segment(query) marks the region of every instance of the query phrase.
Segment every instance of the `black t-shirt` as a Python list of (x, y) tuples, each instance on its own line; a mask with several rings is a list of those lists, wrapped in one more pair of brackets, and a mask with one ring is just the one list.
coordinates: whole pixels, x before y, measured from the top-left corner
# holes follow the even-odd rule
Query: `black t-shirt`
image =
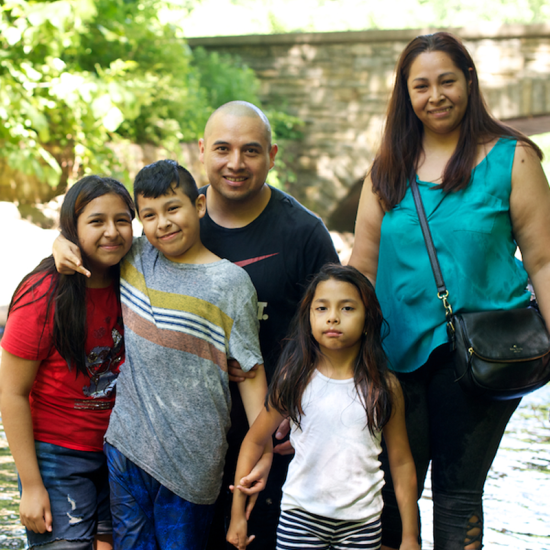
[[(272, 377), (284, 337), (311, 275), (316, 274), (325, 263), (339, 261), (330, 236), (322, 221), (292, 197), (275, 188), (271, 188), (271, 198), (265, 209), (253, 222), (243, 228), (229, 229), (219, 226), (206, 214), (201, 220), (201, 239), (204, 245), (214, 253), (235, 263), (247, 271), (257, 291), (259, 305), (258, 316), (260, 323), (260, 343), (268, 380)], [(207, 187), (202, 187), (199, 192), (206, 194)]]

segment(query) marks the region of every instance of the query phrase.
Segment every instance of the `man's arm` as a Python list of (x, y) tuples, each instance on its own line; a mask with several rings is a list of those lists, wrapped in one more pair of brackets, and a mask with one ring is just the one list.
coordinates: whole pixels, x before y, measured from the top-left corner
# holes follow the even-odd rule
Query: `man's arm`
[(307, 277), (314, 273), (317, 273), (325, 263), (339, 263), (339, 257), (334, 244), (332, 237), (323, 222), (319, 219), (319, 224), (315, 226), (314, 231), (312, 232), (305, 248), (306, 270), (310, 272)]

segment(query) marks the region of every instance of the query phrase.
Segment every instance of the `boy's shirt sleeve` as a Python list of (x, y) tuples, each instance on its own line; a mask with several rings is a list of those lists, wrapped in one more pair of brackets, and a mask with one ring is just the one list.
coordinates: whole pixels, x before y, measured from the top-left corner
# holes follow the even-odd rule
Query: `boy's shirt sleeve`
[(132, 245), (130, 249), (124, 258), (124, 260), (128, 260), (132, 262), (141, 256), (142, 253), (147, 242), (148, 242), (145, 236), (140, 236), (136, 237), (134, 236), (132, 241)]
[(143, 253), (145, 244), (148, 242), (145, 236), (141, 236), (137, 237), (133, 237), (132, 245), (130, 249), (127, 253), (122, 260), (120, 265), (121, 271), (121, 279), (124, 280), (127, 278), (129, 266), (134, 266), (141, 262), (141, 257)]
[(238, 281), (234, 288), (237, 290), (236, 295), (235, 308), (236, 314), (229, 341), (228, 359), (234, 359), (238, 361), (242, 370), (246, 372), (253, 368), (257, 364), (263, 364), (263, 360), (260, 348), (259, 337), (258, 305), (256, 292), (249, 277), (244, 270), (242, 270), (241, 281)]

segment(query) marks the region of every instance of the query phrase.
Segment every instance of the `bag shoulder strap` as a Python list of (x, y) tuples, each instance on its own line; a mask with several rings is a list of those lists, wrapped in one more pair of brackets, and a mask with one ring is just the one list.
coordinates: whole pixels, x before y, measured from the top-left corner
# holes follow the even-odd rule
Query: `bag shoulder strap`
[(428, 253), (437, 288), (438, 294), (445, 294), (447, 291), (436, 252), (431, 233), (426, 216), (425, 211), (416, 180), (416, 176), (410, 178), (410, 185), (421, 227), (425, 243)]
[(447, 328), (452, 343), (455, 331), (452, 319), (453, 313), (451, 305), (448, 300), (449, 293), (446, 287), (442, 274), (440, 266), (422, 201), (416, 180), (416, 174), (412, 173), (409, 181), (421, 227), (422, 232), (429, 257), (437, 288), (437, 296), (442, 302), (445, 309)]

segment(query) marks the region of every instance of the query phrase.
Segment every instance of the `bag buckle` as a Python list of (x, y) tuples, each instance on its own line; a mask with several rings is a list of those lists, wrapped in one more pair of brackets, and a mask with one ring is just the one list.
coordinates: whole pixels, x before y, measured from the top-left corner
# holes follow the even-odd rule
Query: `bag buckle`
[(456, 345), (455, 337), (456, 339), (455, 329), (453, 321), (453, 312), (451, 304), (448, 300), (449, 294), (448, 290), (445, 290), (445, 292), (438, 292), (437, 296), (441, 300), (443, 305), (445, 309), (445, 314), (447, 330), (448, 337), (451, 345), (451, 350), (455, 351)]
[[(451, 305), (448, 300), (449, 293), (447, 289), (444, 293), (442, 292), (438, 292), (437, 296), (442, 302), (445, 309), (445, 314), (447, 322), (452, 324), (452, 319), (453, 311)], [(454, 328), (453, 326), (453, 330), (454, 332)]]

